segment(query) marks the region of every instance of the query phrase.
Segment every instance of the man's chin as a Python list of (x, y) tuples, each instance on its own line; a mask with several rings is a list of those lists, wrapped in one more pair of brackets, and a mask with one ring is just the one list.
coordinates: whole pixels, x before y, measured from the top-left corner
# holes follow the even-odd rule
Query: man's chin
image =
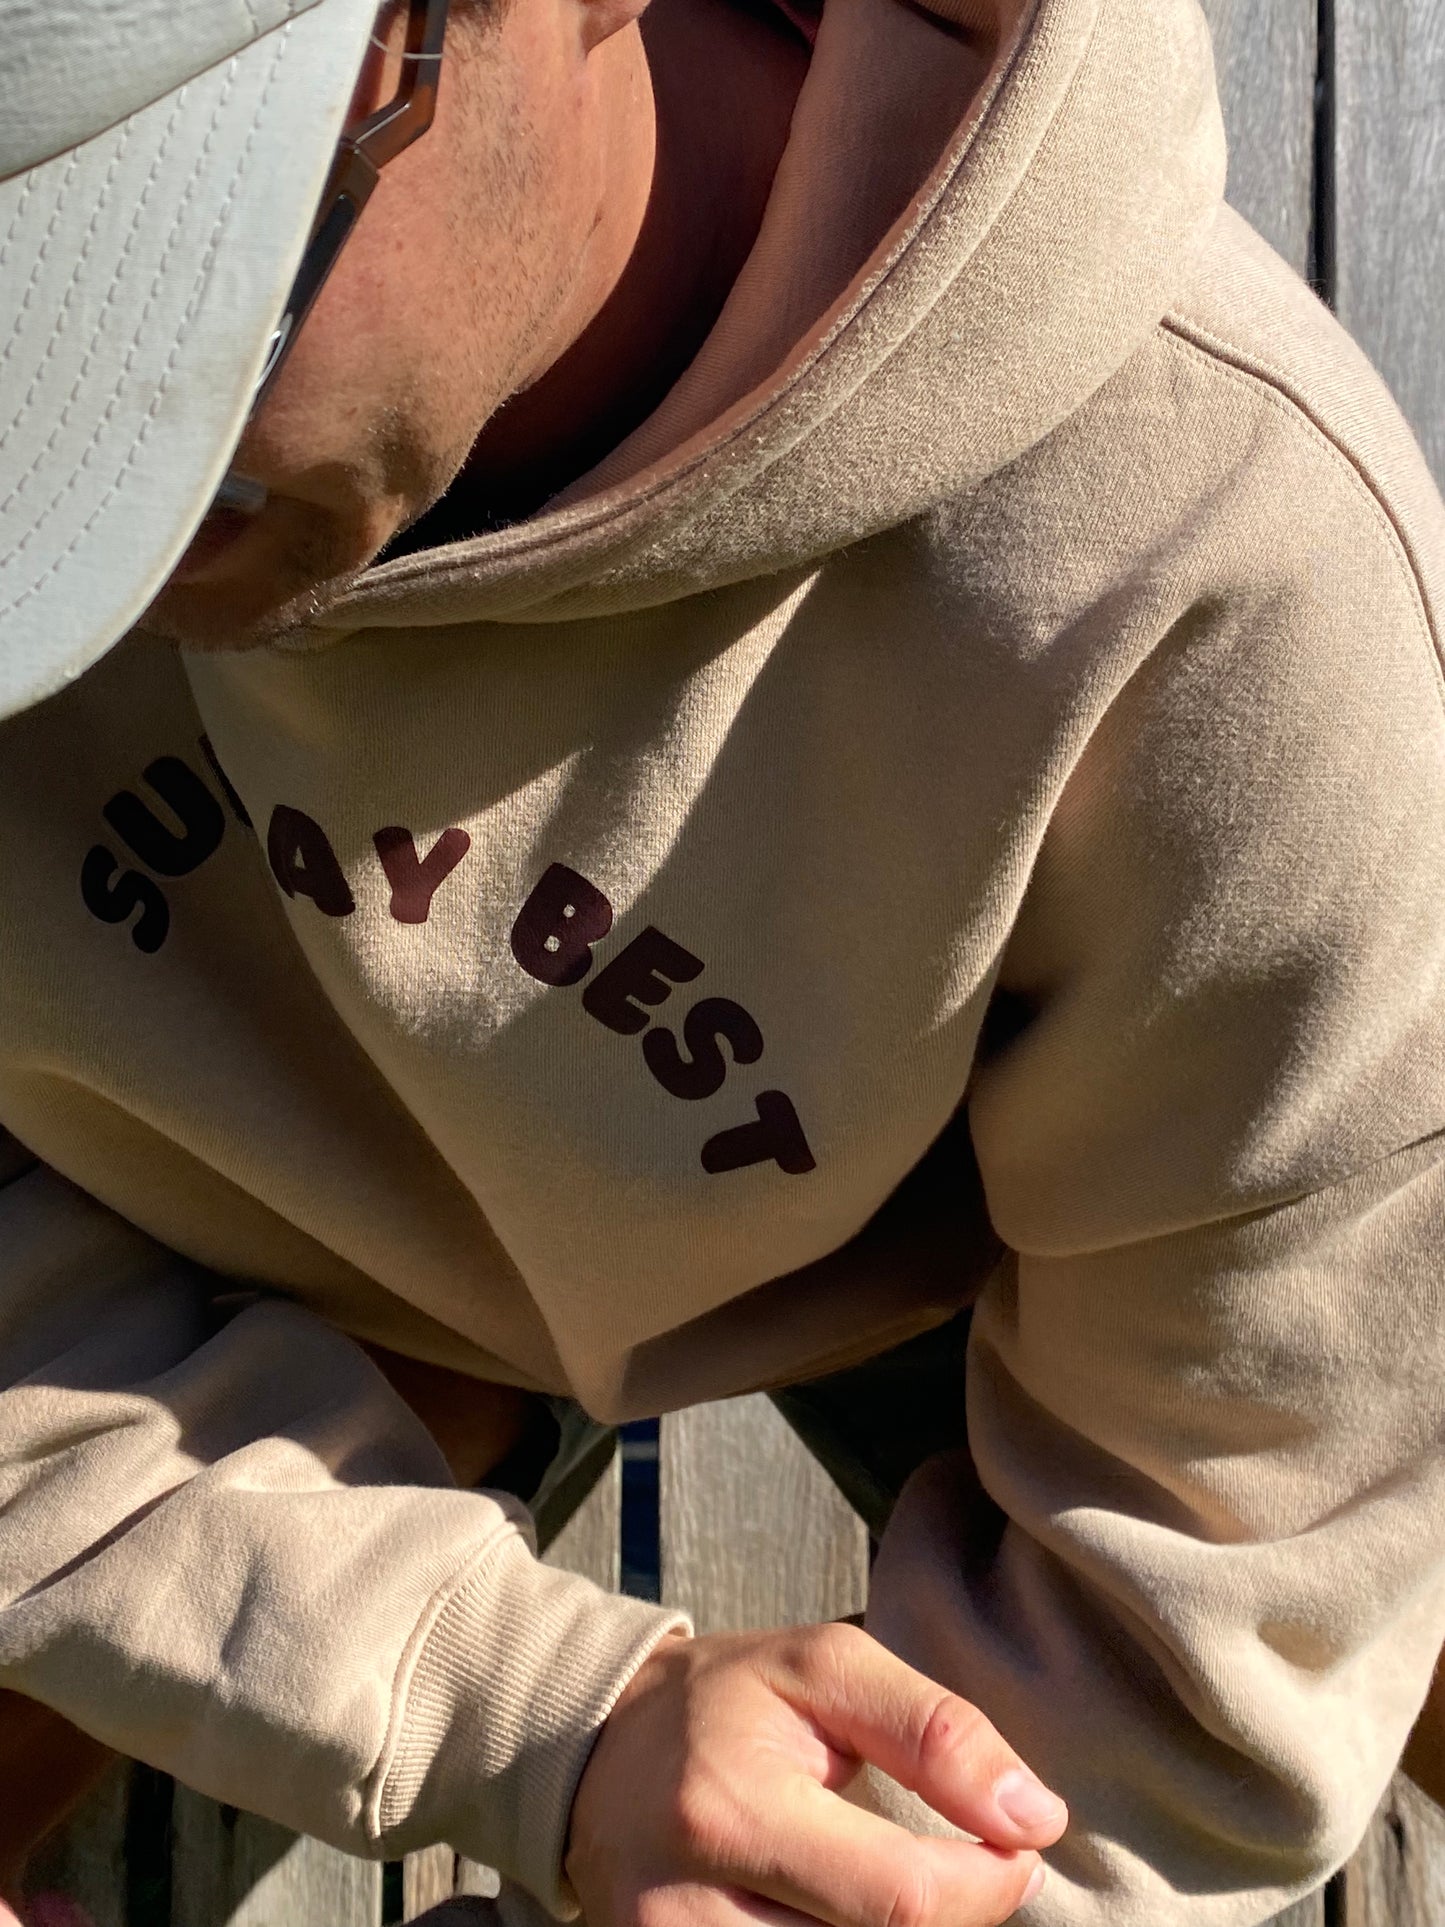
[(143, 616), (139, 627), (193, 652), (253, 651), (310, 625), (346, 593), (382, 545), (334, 524), (314, 511), (298, 518), (292, 504), (273, 501), (255, 517), (217, 528), (218, 516), (208, 517), (189, 550)]
[(258, 649), (309, 626), (346, 593), (362, 570), (356, 568), (276, 599), (248, 593), (246, 585), (170, 583), (150, 605), (138, 627), (194, 653), (238, 653)]

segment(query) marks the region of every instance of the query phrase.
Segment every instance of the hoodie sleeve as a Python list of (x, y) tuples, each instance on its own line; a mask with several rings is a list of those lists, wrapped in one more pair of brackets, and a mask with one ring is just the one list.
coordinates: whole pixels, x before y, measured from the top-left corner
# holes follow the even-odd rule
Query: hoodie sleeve
[(210, 1280), (41, 1167), (15, 1170), (0, 1184), (0, 1684), (52, 1706), (90, 1734), (210, 1795), (367, 1857), (393, 1856), (439, 1840), (504, 1871), (564, 1918), (576, 1909), (559, 1868), (573, 1789), (597, 1730), (624, 1683), (678, 1616), (537, 1563), (525, 1509), (504, 1495), (457, 1490), (431, 1437), (358, 1347), (318, 1318), (274, 1299), (217, 1318)]
[[(1029, 1927), (1252, 1927), (1321, 1881), (1355, 1849), (1395, 1767), (1445, 1635), (1445, 745), (1440, 671), (1417, 590), (1371, 528), (1325, 578), (1191, 611), (1116, 697), (1060, 796), (1003, 964), (991, 1036), (970, 1089), (969, 1118), (991, 1216), (1009, 1250), (975, 1311), (967, 1371), (970, 1455), (921, 1467), (893, 1514), (874, 1573), (869, 1628), (918, 1666), (980, 1704), (1072, 1809)], [(1333, 607), (1369, 611), (1348, 634)]]

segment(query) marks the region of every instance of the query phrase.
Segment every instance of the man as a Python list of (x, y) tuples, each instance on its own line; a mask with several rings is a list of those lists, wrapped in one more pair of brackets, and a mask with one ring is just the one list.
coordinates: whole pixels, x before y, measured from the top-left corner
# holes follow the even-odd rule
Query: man
[[(1317, 301), (1221, 201), (1224, 156), (1206, 30), (1191, 0), (829, 0), (820, 13), (710, 0), (529, 0), (388, 6), (365, 0), (92, 0), (64, 15), (3, 0), (0, 728), (0, 1119), (14, 1140), (0, 1201), (0, 1685), (50, 1784), (27, 1838), (109, 1746), (360, 1854), (447, 1842), (502, 1869), (509, 1906), (622, 1927), (808, 1918), (843, 1927), (1260, 1922), (1352, 1851), (1399, 1756), (1445, 1635), (1445, 736), (1438, 648), (1445, 516), (1382, 387)], [(536, 1565), (527, 1540), (596, 1424), (768, 1386), (882, 1530), (866, 1626), (692, 1640), (677, 1616)]]

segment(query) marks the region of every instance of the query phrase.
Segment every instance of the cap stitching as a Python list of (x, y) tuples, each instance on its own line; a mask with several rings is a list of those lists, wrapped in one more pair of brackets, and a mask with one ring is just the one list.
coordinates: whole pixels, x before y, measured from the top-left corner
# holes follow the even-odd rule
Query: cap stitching
[(73, 152), (61, 180), (51, 218), (36, 258), (20, 308), (3, 351), (0, 351), (0, 375), (4, 372), (19, 337), (20, 327), (32, 303), (48, 252), (64, 210), (70, 185), (79, 163), (79, 150)]
[[(1, 452), (34, 399), (43, 374), (60, 337), (60, 325), (71, 306), (82, 279), (81, 271), (89, 256), (97, 224), (105, 208), (105, 202), (134, 130), (129, 121), (110, 165), (77, 260), (69, 288), (49, 344), (21, 406), (20, 412), (0, 434)], [(101, 313), (65, 407), (48, 443), (0, 506), (1, 515), (19, 498), (67, 425), (110, 312), (108, 305)], [(118, 281), (183, 108), (186, 90), (182, 88), (140, 195), (117, 270)]]
[[(1, 453), (33, 404), (45, 372), (62, 337), (64, 324), (82, 284), (82, 271), (93, 245), (95, 232), (133, 133), (128, 122), (114, 153), (88, 225), (62, 306), (42, 357), (17, 413), (0, 433)], [(46, 444), (0, 505), (1, 516), (19, 499), (67, 426), (110, 312), (108, 305), (101, 312), (65, 406)], [(183, 89), (137, 205), (122, 261), (129, 248), (176, 124), (184, 94)]]
[[(292, 24), (289, 20), (280, 32), (277, 50), (239, 160), (215, 222), (193, 293), (181, 320), (175, 340), (149, 406), (139, 426), (126, 458), (102, 499), (67, 546), (35, 581), (4, 607), (4, 613), (13, 614), (55, 575), (88, 535), (115, 496), (142, 451), (166, 393), (179, 356), (203, 296), (219, 239), (229, 221), (241, 181), (246, 173), (258, 131), (289, 42)], [(207, 157), (222, 113), (234, 84), (237, 59), (232, 57), (226, 91), (217, 104), (188, 191), (188, 199)], [(47, 519), (87, 467), (99, 441), (96, 435), (66, 488), (52, 503), (41, 520)], [(120, 389), (106, 411), (107, 419), (114, 410)]]
[(28, 173), (8, 231), (4, 241), (0, 246), (0, 270), (9, 258), (11, 248), (35, 189), (40, 171), (37, 167)]
[[(11, 560), (19, 558), (84, 475), (123, 394), (178, 237), (178, 231), (194, 194), (218, 119), (234, 89), (234, 60), (198, 159), (173, 220), (170, 237), (145, 299), (142, 311), (109, 400), (101, 414), (81, 462), (11, 552)], [(185, 105), (188, 90), (183, 87), (176, 97), (176, 104), (161, 144), (154, 159), (137, 215), (143, 212), (144, 201), (165, 158), (168, 143)], [(139, 227), (134, 221), (116, 265), (115, 284), (121, 282)], [(82, 266), (94, 237), (91, 230), (82, 246)]]

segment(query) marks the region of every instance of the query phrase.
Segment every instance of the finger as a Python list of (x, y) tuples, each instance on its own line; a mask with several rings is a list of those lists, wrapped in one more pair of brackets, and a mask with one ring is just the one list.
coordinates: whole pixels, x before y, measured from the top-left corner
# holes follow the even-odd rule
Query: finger
[(644, 1922), (647, 1927), (817, 1927), (817, 1919), (741, 1887), (721, 1886), (701, 1881), (679, 1881), (637, 1895), (621, 1917)]
[(747, 1847), (757, 1858), (736, 1873), (761, 1896), (836, 1927), (991, 1927), (1008, 1918), (1041, 1883), (1043, 1868), (1034, 1852), (1006, 1851), (984, 1844), (919, 1837), (885, 1819), (854, 1806), (804, 1775), (797, 1775), (786, 1797), (775, 1800), (771, 1824), (753, 1832)]
[(816, 1916), (808, 1915), (792, 1907), (769, 1899), (762, 1895), (739, 1888), (717, 1890), (722, 1898), (734, 1912), (734, 1919), (722, 1922), (719, 1927), (767, 1927), (816, 1927)]
[(831, 1744), (880, 1768), (956, 1826), (1004, 1849), (1052, 1845), (1067, 1827), (1067, 1806), (1039, 1781), (978, 1708), (908, 1666), (868, 1634), (841, 1624), (819, 1629), (799, 1649), (796, 1663), (804, 1689), (803, 1704)]

